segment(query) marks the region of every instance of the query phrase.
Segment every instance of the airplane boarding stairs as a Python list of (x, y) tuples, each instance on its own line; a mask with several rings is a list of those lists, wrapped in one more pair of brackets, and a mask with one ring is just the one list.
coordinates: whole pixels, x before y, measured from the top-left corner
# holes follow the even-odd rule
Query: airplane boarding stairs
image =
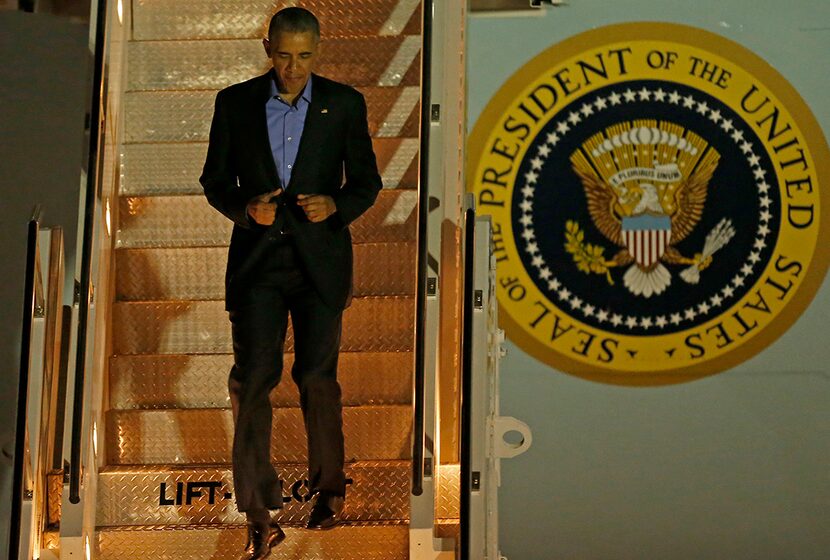
[[(83, 215), (85, 247), (66, 339), (76, 340), (75, 370), (68, 366), (66, 428), (62, 449), (64, 467), (42, 473), (47, 488), (45, 505), (27, 509), (40, 521), (18, 559), (237, 559), (245, 539), (245, 516), (236, 511), (231, 476), (232, 419), (226, 386), (232, 361), (230, 327), (223, 300), (223, 275), (232, 223), (208, 205), (197, 181), (204, 161), (215, 95), (222, 88), (265, 72), (270, 67), (260, 43), (272, 11), (295, 1), (235, 0), (136, 0), (128, 4), (100, 3), (96, 51), (102, 61), (101, 140), (90, 135), (91, 152), (102, 161), (89, 183)], [(500, 459), (515, 456), (530, 447), (530, 431), (523, 423), (498, 415), (498, 365), (502, 339), (498, 331), (492, 234), (488, 220), (475, 217), (471, 200), (462, 205), (464, 151), (463, 4), (411, 0), (318, 0), (302, 2), (320, 17), (325, 45), (317, 73), (355, 86), (366, 96), (370, 130), (384, 186), (374, 206), (349, 227), (354, 241), (355, 297), (344, 315), (339, 377), (343, 391), (347, 494), (342, 526), (318, 533), (302, 529), (312, 506), (306, 482), (306, 442), (296, 388), (287, 374), (271, 396), (274, 407), (272, 457), (283, 479), (284, 507), (278, 517), (288, 537), (274, 552), (273, 559), (499, 560), (497, 495)], [(519, 431), (523, 443), (510, 446), (502, 438), (507, 431)], [(286, 340), (286, 371), (293, 365), (291, 329)]]
[[(222, 279), (231, 223), (208, 205), (198, 186), (216, 90), (264, 72), (269, 67), (260, 44), (273, 2), (214, 1), (134, 2), (132, 38), (128, 45), (124, 94), (125, 137), (118, 208), (108, 410), (106, 417), (106, 466), (100, 470), (98, 484), (98, 558), (238, 558), (244, 538), (244, 516), (235, 511), (230, 470), (232, 423), (225, 381), (232, 361), (229, 323), (222, 302)], [(312, 507), (305, 482), (306, 443), (296, 389), (287, 374), (272, 397), (275, 406), (272, 457), (284, 481), (285, 506), (279, 517), (289, 536), (274, 558), (408, 558), (408, 538), (416, 221), (421, 38), (419, 2), (394, 1), (350, 2), (322, 0), (305, 4), (320, 17), (325, 51), (316, 72), (359, 88), (367, 98), (370, 128), (385, 188), (374, 207), (351, 228), (355, 244), (355, 300), (344, 316), (340, 378), (343, 389), (348, 490), (343, 526), (323, 533), (300, 529)], [(291, 366), (292, 335), (288, 332), (286, 368)]]

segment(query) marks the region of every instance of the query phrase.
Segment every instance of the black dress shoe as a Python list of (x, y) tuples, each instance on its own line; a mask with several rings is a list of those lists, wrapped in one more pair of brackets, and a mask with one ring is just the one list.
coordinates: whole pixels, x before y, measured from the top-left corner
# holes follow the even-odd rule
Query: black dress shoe
[(285, 540), (286, 536), (284, 532), (276, 521), (271, 521), (270, 526), (271, 531), (268, 540), (269, 548), (272, 549), (280, 544)]
[(340, 520), (339, 516), (343, 509), (344, 501), (343, 497), (321, 492), (317, 497), (307, 524), (307, 529), (320, 530), (329, 529), (337, 525)]
[[(269, 548), (273, 548), (285, 540), (286, 536), (284, 532), (276, 521), (272, 520), (269, 524), (270, 531), (267, 540)], [(248, 530), (248, 539), (244, 550), (249, 553), (253, 553), (255, 548), (253, 542), (251, 526), (249, 523)]]
[(268, 525), (248, 524), (248, 541), (246, 544), (245, 551), (240, 560), (260, 560), (269, 557), (272, 548), (282, 542), (285, 538), (285, 534), (276, 522), (272, 522)]

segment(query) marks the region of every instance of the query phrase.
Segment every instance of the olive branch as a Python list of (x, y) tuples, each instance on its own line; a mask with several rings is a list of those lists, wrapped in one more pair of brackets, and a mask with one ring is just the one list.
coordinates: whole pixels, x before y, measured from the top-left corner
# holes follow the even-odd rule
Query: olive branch
[(584, 233), (576, 221), (570, 220), (566, 222), (566, 229), (565, 234), (566, 242), (564, 245), (567, 252), (571, 254), (578, 269), (587, 274), (595, 273), (600, 274), (605, 274), (609, 285), (614, 285), (608, 266), (614, 264), (610, 261), (605, 260), (603, 254), (605, 249), (600, 246), (584, 242)]

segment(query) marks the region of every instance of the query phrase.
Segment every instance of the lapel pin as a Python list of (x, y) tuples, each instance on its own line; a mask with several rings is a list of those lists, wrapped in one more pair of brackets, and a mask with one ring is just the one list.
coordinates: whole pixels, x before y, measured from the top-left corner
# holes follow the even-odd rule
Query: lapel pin
[(328, 113), (328, 109), (322, 109), (321, 112), (322, 114), (326, 114)]

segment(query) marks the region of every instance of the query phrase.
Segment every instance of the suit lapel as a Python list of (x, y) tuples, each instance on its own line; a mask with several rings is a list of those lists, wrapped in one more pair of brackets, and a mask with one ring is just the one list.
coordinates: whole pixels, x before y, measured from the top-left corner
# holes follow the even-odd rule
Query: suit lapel
[(300, 185), (304, 184), (301, 180), (308, 166), (313, 164), (315, 148), (321, 145), (324, 133), (327, 127), (327, 121), (329, 97), (325, 81), (313, 73), (311, 101), (306, 116), (297, 156), (288, 186), (289, 190), (295, 185), (300, 177)]
[(252, 116), (252, 140), (255, 152), (264, 162), (265, 167), (271, 179), (270, 184), (275, 188), (282, 183), (277, 169), (273, 159), (267, 125), (266, 104), (271, 95), (271, 84), (274, 72), (272, 68), (265, 74), (261, 76), (254, 82), (253, 93), (253, 100), (251, 104)]

